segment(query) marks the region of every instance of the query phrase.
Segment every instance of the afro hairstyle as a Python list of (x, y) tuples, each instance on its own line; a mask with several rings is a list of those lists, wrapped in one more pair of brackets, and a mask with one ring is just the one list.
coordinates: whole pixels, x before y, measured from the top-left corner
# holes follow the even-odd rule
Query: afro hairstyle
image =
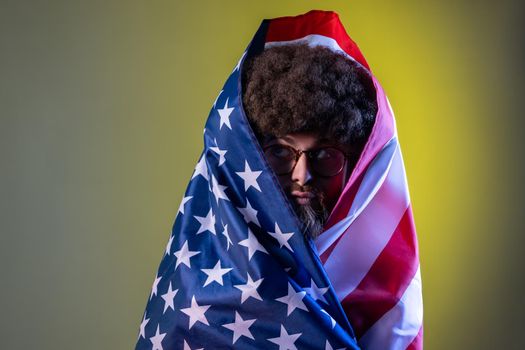
[(376, 94), (370, 74), (359, 64), (342, 54), (321, 46), (311, 47), (305, 44), (291, 44), (267, 48), (258, 55), (248, 58), (243, 66), (242, 77), (243, 105), (248, 119), (259, 141), (267, 137), (281, 137), (287, 134), (301, 132), (317, 132), (322, 137), (333, 141), (341, 146), (353, 158), (357, 158), (362, 150), (372, 129), (377, 111)]

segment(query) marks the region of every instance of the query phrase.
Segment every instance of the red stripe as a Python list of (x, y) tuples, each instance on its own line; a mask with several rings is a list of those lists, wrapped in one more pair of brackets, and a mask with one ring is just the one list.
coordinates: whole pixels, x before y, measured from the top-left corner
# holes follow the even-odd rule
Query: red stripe
[(422, 325), (417, 335), (411, 343), (407, 348), (407, 350), (422, 350), (423, 348), (423, 327)]
[(411, 206), (409, 205), (392, 236), (387, 244), (367, 274), (354, 291), (343, 299), (342, 305), (359, 339), (369, 328), (387, 312), (397, 304), (417, 271), (418, 265), (418, 252)]
[(356, 44), (350, 39), (338, 17), (337, 13), (330, 11), (325, 11), (313, 10), (305, 14), (297, 16), (282, 17), (270, 20), (269, 27), (266, 36), (266, 42), (279, 41), (289, 41), (298, 39), (313, 34), (317, 34), (333, 38), (343, 50), (370, 71), (370, 69), (364, 57)]

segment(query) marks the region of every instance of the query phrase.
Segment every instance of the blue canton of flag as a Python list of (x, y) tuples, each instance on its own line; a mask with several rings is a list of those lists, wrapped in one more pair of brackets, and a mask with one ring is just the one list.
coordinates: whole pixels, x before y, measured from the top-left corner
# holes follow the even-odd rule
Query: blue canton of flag
[[(204, 132), (204, 149), (180, 205), (170, 238), (153, 284), (140, 326), (136, 349), (306, 349), (356, 349), (357, 345), (352, 330), (321, 265), (312, 242), (302, 235), (299, 224), (274, 175), (265, 162), (263, 154), (244, 114), (240, 94), (240, 72), (245, 53), (233, 71), (216, 100), (208, 118)], [(261, 49), (260, 32), (249, 47), (248, 53)]]

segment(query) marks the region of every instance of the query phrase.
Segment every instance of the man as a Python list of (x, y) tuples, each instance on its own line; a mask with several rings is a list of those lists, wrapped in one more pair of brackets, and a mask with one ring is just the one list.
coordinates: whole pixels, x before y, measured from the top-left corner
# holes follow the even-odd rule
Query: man
[(356, 163), (373, 125), (377, 111), (375, 91), (372, 80), (366, 70), (353, 60), (322, 46), (310, 47), (305, 44), (272, 47), (245, 63), (243, 75), (243, 102), (245, 110), (264, 151), (267, 160), (274, 171), (303, 225), (305, 234), (315, 239), (321, 232), (329, 214), (335, 205)]
[(360, 349), (422, 349), (421, 291), (417, 245), (403, 165), (392, 112), (385, 94), (356, 45), (347, 35), (334, 12), (312, 11), (303, 15), (263, 21), (253, 40), (229, 77), (214, 103), (204, 130), (204, 148), (182, 201), (162, 260), (155, 277), (140, 326), (136, 349)]

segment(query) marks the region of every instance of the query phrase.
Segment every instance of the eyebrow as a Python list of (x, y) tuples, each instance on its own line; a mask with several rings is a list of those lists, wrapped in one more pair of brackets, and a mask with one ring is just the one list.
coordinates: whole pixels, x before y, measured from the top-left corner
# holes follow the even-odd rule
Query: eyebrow
[(276, 140), (281, 139), (286, 141), (290, 143), (292, 142), (292, 138), (290, 136), (286, 136), (285, 134), (285, 136), (278, 138), (273, 139)]
[[(334, 143), (330, 139), (326, 138), (320, 138), (316, 143), (316, 147), (321, 146), (329, 145), (333, 145)], [(277, 141), (280, 139), (285, 141), (289, 143), (293, 143), (293, 139), (289, 136), (285, 136), (279, 138), (275, 138), (270, 141)]]

